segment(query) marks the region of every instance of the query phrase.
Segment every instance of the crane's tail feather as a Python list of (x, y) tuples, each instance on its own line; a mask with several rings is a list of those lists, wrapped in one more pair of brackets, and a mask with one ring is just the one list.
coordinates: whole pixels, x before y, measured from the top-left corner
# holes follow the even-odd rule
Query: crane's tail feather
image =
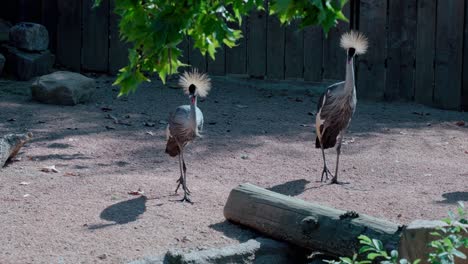
[(368, 39), (363, 33), (356, 31), (345, 32), (341, 37), (340, 44), (342, 48), (346, 49), (354, 48), (356, 52), (357, 55), (365, 54), (368, 48)]
[(185, 71), (179, 80), (179, 85), (183, 88), (185, 93), (189, 95), (189, 87), (193, 84), (196, 88), (195, 92), (197, 96), (202, 97), (206, 97), (208, 94), (211, 88), (211, 80), (207, 74), (201, 73), (196, 69), (193, 69), (191, 72)]
[(169, 137), (168, 141), (167, 142), (165, 153), (169, 154), (171, 157), (175, 157), (176, 156), (180, 153), (180, 149), (174, 137)]

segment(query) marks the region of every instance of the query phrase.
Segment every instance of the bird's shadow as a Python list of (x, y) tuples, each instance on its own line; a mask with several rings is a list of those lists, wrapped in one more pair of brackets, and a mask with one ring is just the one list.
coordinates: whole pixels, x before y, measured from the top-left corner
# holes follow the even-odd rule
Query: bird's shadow
[(464, 202), (468, 201), (468, 192), (463, 192), (458, 191), (454, 192), (450, 192), (442, 194), (442, 197), (446, 199), (445, 200), (439, 201), (436, 203), (453, 204), (454, 204), (460, 201), (463, 202)]
[(302, 193), (306, 190), (306, 185), (311, 182), (310, 181), (303, 179), (297, 179), (299, 180), (295, 180), (284, 183), (267, 188), (268, 190), (279, 193), (284, 195), (295, 196), (296, 196)]
[(146, 210), (146, 206), (147, 198), (144, 196), (140, 196), (140, 197), (120, 202), (112, 205), (104, 209), (101, 213), (100, 218), (104, 220), (113, 222), (114, 223), (102, 224), (97, 224), (88, 226), (88, 229), (92, 230), (99, 229), (110, 226), (115, 225), (121, 225), (136, 221), (140, 215), (142, 215)]

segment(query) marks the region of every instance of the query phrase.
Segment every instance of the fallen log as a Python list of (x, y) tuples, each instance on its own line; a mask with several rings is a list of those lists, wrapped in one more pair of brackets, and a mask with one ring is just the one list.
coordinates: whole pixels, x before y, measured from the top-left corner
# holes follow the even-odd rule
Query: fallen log
[(8, 134), (0, 138), (0, 168), (4, 166), (7, 161), (17, 155), (22, 146), (26, 143), (31, 139), (33, 135), (29, 132), (30, 133), (18, 134)]
[(362, 234), (366, 235), (372, 238), (381, 240), (387, 250), (397, 249), (402, 231), (402, 227), (387, 221), (354, 212), (348, 212), (323, 206), (280, 194), (249, 184), (242, 184), (231, 191), (224, 209), (224, 217), (233, 222), (247, 226), (276, 239), (283, 240), (302, 247), (314, 250), (319, 250), (340, 256), (351, 256), (359, 250), (359, 243), (357, 237)]

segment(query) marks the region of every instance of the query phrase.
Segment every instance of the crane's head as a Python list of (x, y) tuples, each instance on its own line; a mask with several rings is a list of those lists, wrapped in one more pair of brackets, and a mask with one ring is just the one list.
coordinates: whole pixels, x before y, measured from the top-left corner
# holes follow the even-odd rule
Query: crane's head
[(368, 42), (367, 37), (363, 34), (359, 32), (355, 31), (351, 31), (343, 34), (341, 38), (340, 43), (341, 47), (347, 50), (347, 62), (350, 63), (354, 57), (356, 55), (360, 55), (366, 53), (368, 46)]
[(186, 71), (180, 78), (179, 81), (179, 85), (183, 88), (185, 93), (189, 95), (192, 103), (194, 103), (197, 97), (206, 97), (211, 88), (211, 81), (209, 77), (205, 74), (199, 73), (197, 69), (193, 69), (190, 73)]

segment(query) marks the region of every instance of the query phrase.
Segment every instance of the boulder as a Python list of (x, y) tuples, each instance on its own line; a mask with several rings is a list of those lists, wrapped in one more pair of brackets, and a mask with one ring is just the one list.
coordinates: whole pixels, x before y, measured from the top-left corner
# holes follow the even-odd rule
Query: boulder
[(1, 53), (0, 55), (0, 74), (1, 76), (5, 63), (5, 58)]
[(8, 42), (9, 40), (9, 32), (11, 27), (10, 23), (4, 20), (0, 19), (0, 42)]
[(32, 85), (31, 90), (33, 99), (45, 103), (63, 105), (75, 105), (79, 103), (86, 103), (91, 98), (95, 91), (95, 81), (78, 73), (63, 71), (60, 71), (39, 77)]
[(12, 158), (17, 155), (17, 154), (23, 145), (29, 141), (30, 141), (33, 135), (29, 132), (30, 133), (20, 134), (8, 134), (0, 138), (0, 168), (2, 168), (8, 160)]
[(6, 70), (16, 75), (19, 80), (28, 80), (33, 77), (43, 75), (49, 73), (51, 70), (55, 60), (55, 57), (49, 50), (37, 52), (27, 52), (8, 45), (3, 45), (3, 51), (7, 61), (6, 66)]
[(49, 42), (49, 38), (47, 29), (42, 25), (35, 23), (26, 22), (22, 22), (10, 28), (9, 36), (11, 44), (16, 47), (22, 49), (29, 51), (43, 51), (48, 49)]

